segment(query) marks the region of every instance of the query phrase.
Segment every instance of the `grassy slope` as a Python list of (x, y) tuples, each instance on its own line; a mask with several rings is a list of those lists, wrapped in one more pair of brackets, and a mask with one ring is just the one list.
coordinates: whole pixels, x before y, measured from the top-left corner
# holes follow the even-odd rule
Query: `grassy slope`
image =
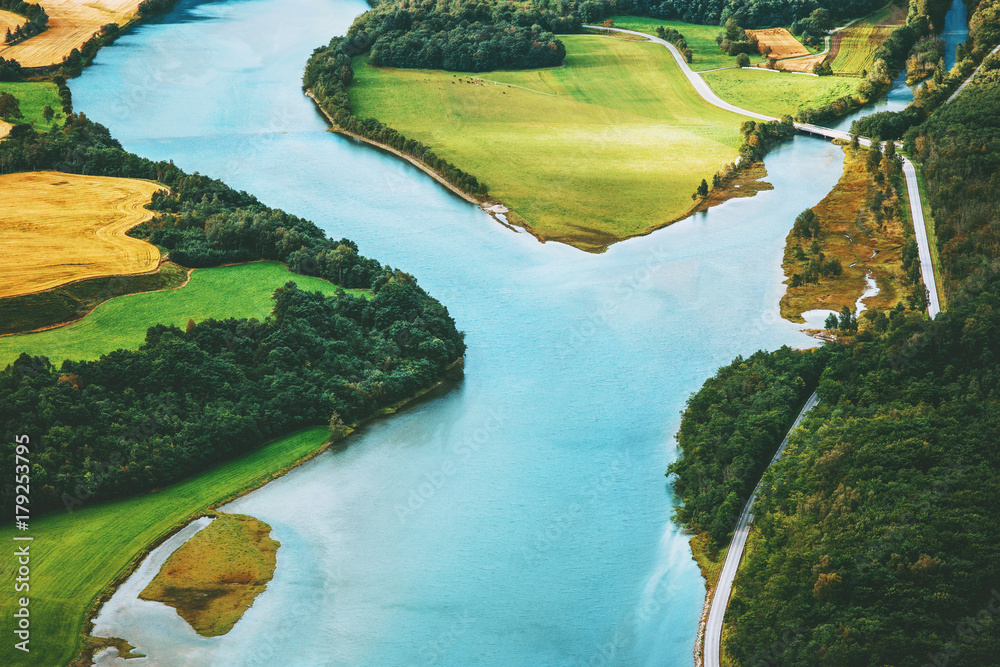
[(61, 102), (56, 85), (50, 82), (0, 82), (0, 92), (10, 93), (18, 98), (21, 111), (24, 117), (20, 119), (13, 119), (13, 125), (35, 123), (35, 128), (40, 131), (46, 131), (51, 127), (51, 123), (43, 119), (43, 110), (46, 105), (50, 105), (55, 113), (53, 121), (58, 122), (64, 120)]
[(727, 101), (743, 108), (777, 117), (787, 114), (794, 116), (800, 108), (816, 108), (853, 92), (858, 83), (856, 79), (833, 77), (816, 77), (790, 73), (777, 73), (754, 69), (735, 69), (706, 73), (704, 78), (714, 92)]
[(184, 329), (189, 319), (264, 318), (271, 313), (273, 291), (291, 279), (302, 289), (334, 294), (339, 288), (323, 279), (293, 274), (279, 262), (258, 262), (234, 266), (194, 270), (188, 284), (180, 289), (129, 295), (113, 299), (96, 308), (91, 314), (73, 324), (37, 333), (0, 337), (0, 367), (5, 367), (22, 353), (47, 356), (56, 364), (65, 359), (95, 359), (108, 352), (121, 348), (136, 349), (144, 342), (146, 330), (156, 324), (172, 324)]
[(445, 72), (410, 70), (379, 70), (357, 61), (355, 82), (350, 88), (353, 107), (359, 117), (374, 117), (433, 148), (435, 152), (486, 182), (493, 196), (505, 202), (543, 238), (563, 241), (593, 251), (624, 238), (645, 233), (683, 215), (692, 205), (691, 196), (698, 184), (738, 156), (740, 117), (704, 103), (683, 76), (670, 54), (659, 45), (629, 42), (597, 36), (565, 36), (568, 53), (565, 67), (543, 70), (485, 73), (475, 85), (466, 77)]
[[(721, 51), (715, 39), (722, 29), (718, 26), (693, 24), (676, 21), (668, 21), (645, 17), (625, 16), (612, 16), (615, 27), (639, 31), (655, 36), (655, 27), (660, 26), (676, 29), (683, 34), (688, 45), (692, 49), (694, 57), (691, 68), (696, 71), (736, 66), (736, 57), (728, 55)], [(759, 55), (751, 57), (751, 63), (764, 62), (765, 58)]]
[[(88, 609), (106, 587), (133, 565), (136, 558), (167, 533), (213, 505), (222, 502), (242, 490), (255, 487), (274, 473), (288, 467), (318, 450), (328, 438), (329, 431), (325, 426), (303, 430), (274, 442), (236, 461), (225, 464), (194, 478), (149, 495), (103, 504), (87, 504), (71, 513), (59, 513), (32, 519), (27, 534), (35, 539), (31, 543), (31, 654), (25, 654), (13, 648), (13, 640), (0, 645), (0, 665), (65, 665), (79, 652)], [(0, 531), (0, 539), (10, 546), (15, 532), (6, 521)]]
[(888, 5), (843, 31), (839, 50), (832, 64), (835, 72), (859, 73), (870, 68), (874, 60), (874, 52), (890, 35), (895, 28), (905, 23), (906, 13), (903, 9)]

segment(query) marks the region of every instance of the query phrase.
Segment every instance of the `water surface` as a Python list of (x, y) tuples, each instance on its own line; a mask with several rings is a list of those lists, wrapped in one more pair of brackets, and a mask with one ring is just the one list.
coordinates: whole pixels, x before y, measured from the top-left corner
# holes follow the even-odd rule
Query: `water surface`
[(100, 53), (94, 66), (71, 84), (76, 107), (109, 127), (129, 150), (211, 175), (359, 243), (363, 252), (410, 272), (448, 307), (467, 334), (466, 380), (450, 392), (367, 429), (342, 452), (327, 453), (228, 507), (269, 522), (281, 545), (274, 579), (230, 634), (200, 638), (179, 617), (120, 595), (102, 609), (96, 632), (126, 638), (159, 665), (689, 665), (705, 589), (684, 535), (669, 521), (673, 499), (662, 472), (677, 455), (673, 438), (685, 400), (720, 365), (757, 349), (816, 343), (778, 316), (783, 242), (797, 214), (820, 201), (838, 180), (843, 162), (840, 148), (803, 136), (775, 150), (766, 161), (776, 190), (737, 200), (596, 256), (508, 230), (408, 164), (331, 133), (298, 86), (302, 68), (312, 48), (343, 32), (365, 4), (324, 0), (235, 0), (208, 4), (184, 3), (164, 21), (140, 27)]

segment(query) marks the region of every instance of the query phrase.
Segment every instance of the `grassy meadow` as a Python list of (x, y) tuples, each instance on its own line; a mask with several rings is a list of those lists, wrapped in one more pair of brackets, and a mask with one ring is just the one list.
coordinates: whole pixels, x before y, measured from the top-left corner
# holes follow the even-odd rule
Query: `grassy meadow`
[[(238, 460), (224, 464), (196, 477), (147, 495), (101, 504), (96, 497), (70, 513), (62, 512), (31, 519), (29, 532), (19, 534), (31, 536), (31, 654), (14, 649), (12, 640), (0, 647), (0, 664), (12, 666), (65, 665), (81, 650), (85, 622), (89, 609), (106, 587), (131, 568), (150, 545), (212, 506), (220, 503), (246, 489), (253, 488), (321, 448), (330, 434), (327, 427), (312, 427), (282, 438)], [(9, 521), (0, 530), (0, 538), (10, 545), (15, 532)]]
[[(723, 53), (714, 39), (723, 29), (718, 26), (692, 24), (683, 22), (662, 20), (652, 18), (620, 15), (612, 17), (615, 27), (643, 32), (655, 36), (656, 27), (661, 26), (675, 29), (682, 33), (693, 53), (693, 62), (689, 64), (692, 70), (699, 71), (736, 66), (736, 57)], [(751, 63), (758, 63), (766, 61), (762, 55), (751, 56)]]
[[(0, 93), (9, 93), (18, 99), (21, 112), (24, 117), (20, 119), (12, 119), (14, 124), (34, 124), (36, 130), (47, 131), (51, 126), (53, 122), (62, 122), (65, 118), (62, 109), (62, 105), (56, 84), (49, 82), (0, 82)], [(46, 105), (51, 106), (55, 114), (52, 122), (44, 120), (43, 111)]]
[(350, 91), (353, 109), (360, 118), (374, 117), (403, 133), (432, 147), (436, 153), (488, 184), (492, 196), (506, 203), (541, 239), (562, 241), (595, 252), (619, 240), (646, 233), (683, 216), (692, 206), (691, 196), (702, 179), (710, 177), (738, 156), (740, 117), (705, 103), (687, 81), (669, 52), (659, 45), (587, 35), (562, 36), (568, 52), (564, 67), (541, 70), (484, 73), (476, 76), (437, 71), (375, 69), (359, 57)]
[(761, 69), (734, 69), (705, 73), (703, 77), (715, 93), (727, 101), (743, 108), (776, 117), (788, 114), (794, 117), (799, 109), (819, 107), (853, 92), (857, 85), (856, 79), (827, 76), (817, 77), (791, 73), (777, 73)]
[(91, 360), (119, 348), (136, 349), (145, 341), (146, 329), (157, 324), (171, 324), (184, 329), (189, 319), (264, 318), (272, 312), (272, 292), (290, 280), (296, 282), (300, 289), (333, 295), (340, 288), (320, 278), (293, 274), (279, 262), (257, 262), (248, 264), (194, 270), (187, 286), (176, 289), (122, 296), (104, 303), (83, 319), (68, 325), (40, 332), (0, 337), (0, 368), (6, 367), (23, 352), (48, 357), (55, 365), (66, 359)]

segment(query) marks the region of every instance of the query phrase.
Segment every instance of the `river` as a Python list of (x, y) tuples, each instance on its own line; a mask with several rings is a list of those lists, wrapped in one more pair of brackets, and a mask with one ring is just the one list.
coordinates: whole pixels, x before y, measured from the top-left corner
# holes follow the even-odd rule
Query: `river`
[[(775, 190), (730, 202), (642, 238), (628, 240), (597, 256), (506, 229), (405, 162), (326, 131), (326, 124), (300, 89), (301, 70), (312, 48), (343, 32), (366, 5), (355, 1), (307, 0), (183, 1), (171, 15), (132, 31), (100, 52), (93, 66), (71, 83), (76, 109), (105, 124), (130, 151), (220, 178), (268, 203), (315, 221), (332, 236), (353, 238), (363, 252), (416, 275), (424, 287), (446, 304), (467, 336), (466, 378), (455, 389), (354, 435), (344, 451), (326, 453), (225, 508), (266, 520), (280, 544), (275, 578), (229, 634), (200, 638), (171, 608), (135, 599), (136, 581), (120, 589), (97, 617), (95, 635), (125, 637), (157, 665), (689, 665), (705, 588), (684, 536), (670, 520), (673, 499), (663, 472), (677, 454), (674, 438), (685, 401), (718, 366), (762, 348), (816, 343), (778, 315), (783, 241), (797, 214), (822, 199), (841, 175), (842, 151), (824, 141), (801, 136), (771, 152), (766, 161)], [(111, 653), (101, 656), (101, 664), (126, 664)]]

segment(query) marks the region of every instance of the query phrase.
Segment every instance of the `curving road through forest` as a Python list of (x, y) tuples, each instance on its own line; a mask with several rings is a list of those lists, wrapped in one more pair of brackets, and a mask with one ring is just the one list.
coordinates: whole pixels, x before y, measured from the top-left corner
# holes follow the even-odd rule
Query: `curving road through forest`
[[(753, 517), (751, 511), (759, 486), (759, 482), (739, 518), (710, 605), (704, 635), (703, 667), (719, 667), (723, 624), (735, 576), (742, 558)], [(928, 291), (928, 315), (932, 320), (940, 311), (940, 306), (915, 167), (909, 159), (901, 156), (920, 262), (921, 274)], [(673, 55), (683, 73), (702, 97), (711, 104), (728, 111), (759, 120), (774, 121), (778, 119), (744, 109), (723, 100), (714, 93), (702, 77), (691, 69), (678, 49), (665, 40), (636, 31), (598, 26), (585, 27), (624, 33), (644, 37), (667, 48)], [(799, 131), (828, 138), (849, 141), (849, 133), (811, 124), (793, 123)], [(808, 399), (789, 431), (794, 430), (808, 411), (819, 402), (815, 392)], [(787, 434), (768, 467), (780, 458), (788, 442)], [(946, 103), (951, 101), (963, 89), (979, 70), (977, 69)], [(868, 147), (871, 143), (869, 138), (859, 137), (859, 142)]]

